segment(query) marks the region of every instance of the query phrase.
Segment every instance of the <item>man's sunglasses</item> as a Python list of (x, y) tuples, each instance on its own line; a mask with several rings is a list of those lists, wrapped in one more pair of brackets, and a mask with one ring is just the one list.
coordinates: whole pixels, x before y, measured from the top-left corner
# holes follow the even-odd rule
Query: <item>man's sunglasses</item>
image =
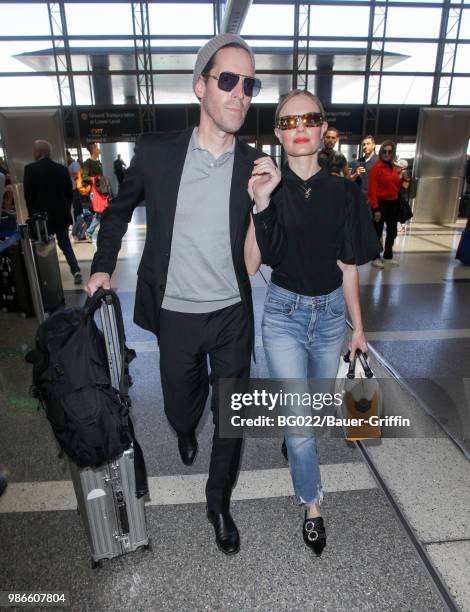
[(232, 91), (237, 85), (241, 77), (243, 80), (243, 88), (244, 94), (248, 97), (254, 97), (258, 95), (261, 89), (261, 81), (257, 78), (224, 71), (217, 77), (213, 75), (206, 75), (218, 81), (218, 88), (223, 91), (228, 92)]
[(300, 123), (305, 127), (317, 127), (321, 126), (324, 121), (324, 116), (320, 113), (315, 112), (312, 112), (301, 115), (289, 115), (281, 116), (278, 121), (277, 127), (282, 130), (287, 130), (296, 128)]

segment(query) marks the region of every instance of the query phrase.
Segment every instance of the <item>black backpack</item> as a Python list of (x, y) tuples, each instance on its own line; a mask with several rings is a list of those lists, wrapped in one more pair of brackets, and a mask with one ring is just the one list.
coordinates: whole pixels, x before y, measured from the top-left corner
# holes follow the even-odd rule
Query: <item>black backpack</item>
[[(125, 346), (124, 328), (119, 300), (114, 292), (100, 290), (87, 301), (84, 308), (68, 308), (55, 312), (39, 326), (36, 335), (36, 348), (27, 355), (27, 360), (33, 364), (33, 378), (32, 395), (39, 399), (61, 448), (79, 467), (96, 467), (119, 456), (134, 443), (136, 467), (136, 478), (141, 467), (145, 471), (141, 450), (135, 438), (129, 412), (130, 403), (128, 392), (131, 381), (128, 368), (130, 361), (135, 358), (135, 352)], [(122, 352), (124, 356), (119, 391), (112, 387), (104, 338), (103, 334), (94, 321), (94, 314), (107, 294), (112, 297)], [(137, 489), (143, 495), (146, 491), (146, 480), (138, 477)]]

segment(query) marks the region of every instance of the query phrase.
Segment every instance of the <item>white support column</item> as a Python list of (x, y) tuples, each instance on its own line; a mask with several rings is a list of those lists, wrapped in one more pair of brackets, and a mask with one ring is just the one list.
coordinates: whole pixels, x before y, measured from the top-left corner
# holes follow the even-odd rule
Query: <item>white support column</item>
[(103, 173), (111, 182), (113, 193), (117, 195), (118, 189), (118, 183), (115, 174), (114, 175), (113, 163), (117, 156), (117, 143), (100, 143), (101, 156), (101, 160), (103, 167)]

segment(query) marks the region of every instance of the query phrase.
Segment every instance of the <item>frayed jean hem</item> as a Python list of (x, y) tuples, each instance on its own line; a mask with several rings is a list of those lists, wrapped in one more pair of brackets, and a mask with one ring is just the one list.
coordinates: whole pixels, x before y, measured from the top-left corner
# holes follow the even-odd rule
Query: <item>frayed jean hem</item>
[(323, 503), (324, 493), (322, 488), (319, 484), (317, 491), (317, 494), (313, 499), (312, 501), (305, 501), (303, 498), (296, 495), (295, 497), (297, 505), (302, 506), (308, 506), (313, 505), (317, 503), (321, 505), (322, 501)]

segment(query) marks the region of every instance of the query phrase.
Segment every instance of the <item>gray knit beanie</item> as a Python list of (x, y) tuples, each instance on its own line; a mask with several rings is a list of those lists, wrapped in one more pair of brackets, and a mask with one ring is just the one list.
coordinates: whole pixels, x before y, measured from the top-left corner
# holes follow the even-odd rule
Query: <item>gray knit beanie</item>
[(200, 75), (216, 52), (227, 45), (234, 44), (238, 44), (249, 53), (254, 67), (255, 65), (255, 61), (253, 53), (249, 46), (240, 36), (230, 33), (226, 33), (217, 36), (209, 40), (198, 52), (193, 75), (193, 90)]

